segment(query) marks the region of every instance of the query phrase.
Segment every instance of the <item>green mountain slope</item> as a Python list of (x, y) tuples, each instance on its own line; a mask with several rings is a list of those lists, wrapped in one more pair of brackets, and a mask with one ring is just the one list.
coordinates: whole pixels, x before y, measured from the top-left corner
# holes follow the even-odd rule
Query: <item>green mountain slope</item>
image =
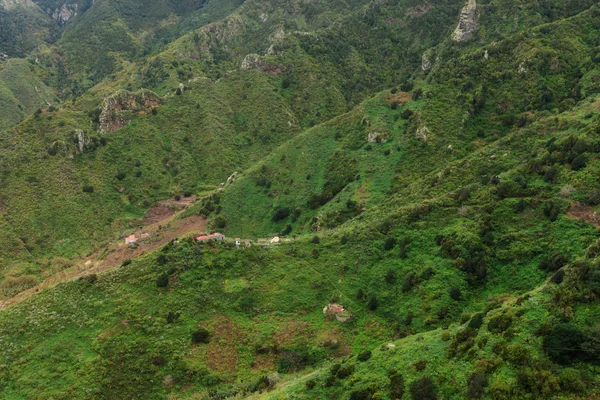
[[(233, 242), (201, 244), (183, 236), (112, 271), (58, 284), (0, 312), (0, 396), (9, 399), (223, 399), (227, 398), (394, 399), (572, 399), (598, 397), (598, 312), (599, 280), (597, 207), (600, 203), (600, 140), (598, 47), (600, 8), (591, 1), (502, 1), (462, 2), (268, 2), (248, 0), (218, 21), (191, 32), (147, 56), (141, 56), (150, 43), (133, 37), (92, 54), (117, 60), (107, 70), (75, 46), (62, 58), (65, 75), (73, 82), (90, 73), (105, 78), (73, 101), (43, 109), (0, 135), (0, 279), (0, 295), (6, 299), (33, 285), (63, 259), (91, 253), (136, 224), (154, 202), (173, 195), (203, 194), (183, 215), (206, 215), (211, 228), (242, 239), (281, 236), (281, 245), (236, 248)], [(100, 46), (99, 37), (145, 31), (170, 5), (145, 10), (135, 22), (119, 17), (139, 10), (130, 3), (98, 3), (79, 18), (101, 18), (98, 34), (85, 37)], [(6, 84), (7, 103), (36, 106), (36, 97)], [(74, 20), (56, 45), (68, 48), (71, 33), (83, 27)], [(194, 4), (168, 3), (180, 11)], [(31, 72), (46, 78), (37, 65)], [(337, 313), (333, 302), (347, 310)]]

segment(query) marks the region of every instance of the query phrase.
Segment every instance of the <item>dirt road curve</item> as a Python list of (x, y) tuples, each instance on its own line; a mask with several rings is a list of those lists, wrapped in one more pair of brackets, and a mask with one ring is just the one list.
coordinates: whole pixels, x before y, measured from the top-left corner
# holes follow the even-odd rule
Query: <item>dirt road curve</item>
[(19, 303), (30, 296), (42, 290), (54, 287), (61, 282), (73, 280), (91, 274), (95, 274), (107, 271), (120, 266), (125, 260), (134, 259), (157, 248), (162, 246), (175, 238), (190, 234), (196, 234), (206, 232), (207, 220), (197, 216), (191, 216), (183, 219), (173, 220), (181, 211), (193, 203), (194, 198), (187, 198), (176, 201), (172, 199), (160, 202), (157, 206), (151, 209), (143, 221), (143, 226), (134, 233), (138, 239), (137, 246), (133, 248), (126, 245), (123, 240), (111, 244), (85, 259), (74, 260), (76, 266), (61, 272), (46, 279), (41, 283), (9, 299), (0, 301), (0, 309)]

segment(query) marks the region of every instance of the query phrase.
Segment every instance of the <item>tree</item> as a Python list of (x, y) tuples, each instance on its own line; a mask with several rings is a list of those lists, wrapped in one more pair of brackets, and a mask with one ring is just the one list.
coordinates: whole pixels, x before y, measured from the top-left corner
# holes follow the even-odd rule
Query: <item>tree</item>
[(411, 395), (414, 400), (436, 400), (437, 398), (436, 389), (431, 379), (431, 378), (424, 376), (412, 382), (410, 386), (410, 391)]

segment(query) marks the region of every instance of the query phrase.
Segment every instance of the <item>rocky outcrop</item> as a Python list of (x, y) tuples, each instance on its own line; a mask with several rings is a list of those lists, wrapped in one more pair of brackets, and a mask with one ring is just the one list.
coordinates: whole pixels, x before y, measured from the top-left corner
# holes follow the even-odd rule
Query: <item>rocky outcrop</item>
[(430, 131), (428, 127), (424, 125), (421, 125), (417, 130), (415, 135), (417, 139), (421, 140), (425, 142), (428, 141), (430, 135)]
[(387, 142), (388, 138), (388, 134), (380, 132), (370, 132), (367, 137), (367, 141), (370, 143), (383, 143)]
[(425, 72), (430, 70), (432, 66), (430, 58), (428, 53), (427, 52), (423, 54), (422, 59), (422, 63), (421, 70)]
[(141, 115), (149, 113), (155, 108), (159, 107), (161, 103), (160, 97), (154, 92), (148, 90), (144, 90), (134, 93), (126, 90), (122, 90), (104, 100), (102, 111), (99, 118), (100, 122), (100, 133), (106, 133), (115, 132), (129, 124), (135, 115)]
[(479, 11), (475, 0), (468, 0), (468, 2), (462, 10), (460, 16), (459, 22), (452, 36), (452, 40), (458, 42), (464, 42), (473, 38), (479, 26)]
[(242, 70), (255, 70), (267, 73), (267, 74), (276, 75), (287, 72), (289, 68), (285, 66), (273, 63), (268, 62), (265, 58), (257, 54), (248, 54), (242, 62), (241, 67)]
[(78, 152), (82, 154), (93, 141), (91, 137), (86, 134), (83, 130), (79, 129), (78, 129), (74, 131), (74, 140), (76, 143)]
[(68, 4), (64, 3), (61, 7), (56, 9), (52, 15), (52, 18), (58, 21), (59, 23), (64, 24), (77, 15), (78, 4)]

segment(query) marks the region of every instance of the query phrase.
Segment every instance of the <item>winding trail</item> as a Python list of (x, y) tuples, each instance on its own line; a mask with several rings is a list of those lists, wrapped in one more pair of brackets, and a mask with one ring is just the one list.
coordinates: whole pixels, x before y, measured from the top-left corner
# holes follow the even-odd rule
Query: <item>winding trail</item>
[(86, 258), (73, 260), (75, 266), (62, 271), (47, 278), (36, 286), (22, 292), (11, 298), (0, 301), (0, 310), (20, 303), (36, 293), (53, 287), (62, 282), (75, 280), (87, 275), (102, 273), (120, 266), (124, 261), (137, 258), (164, 245), (173, 239), (189, 234), (206, 232), (207, 220), (195, 215), (184, 218), (178, 219), (181, 213), (196, 201), (195, 197), (177, 200), (171, 199), (159, 202), (158, 206), (151, 208), (142, 222), (143, 226), (135, 230), (134, 234), (138, 237), (137, 245), (132, 247), (125, 245), (124, 240), (113, 242)]

